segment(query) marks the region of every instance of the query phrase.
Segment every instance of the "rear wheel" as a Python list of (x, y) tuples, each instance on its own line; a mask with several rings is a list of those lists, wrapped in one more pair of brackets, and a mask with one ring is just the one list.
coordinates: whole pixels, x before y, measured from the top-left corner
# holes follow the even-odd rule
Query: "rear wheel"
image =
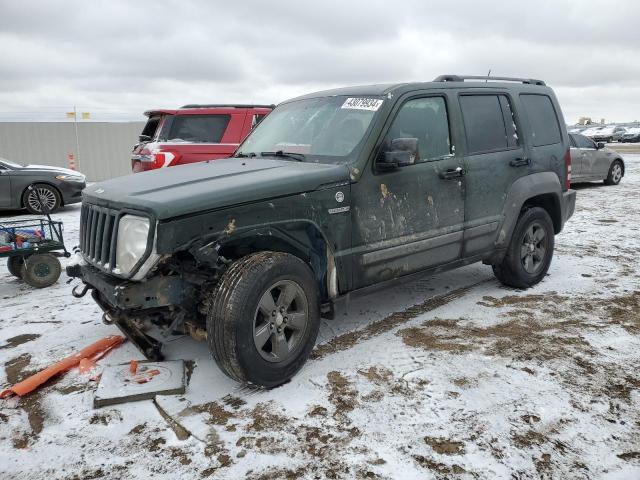
[(242, 258), (231, 265), (222, 277), (214, 293), (207, 316), (207, 330), (210, 349), (217, 364), (228, 376), (238, 381), (266, 387), (274, 387), (286, 382), (302, 367), (315, 344), (320, 322), (320, 310), (318, 290), (313, 273), (306, 263), (292, 255), (279, 252), (259, 252)]
[(553, 224), (547, 211), (539, 207), (535, 207), (522, 212), (514, 230), (510, 243), (505, 256), (501, 263), (493, 266), (494, 275), (505, 285), (517, 288), (528, 288), (540, 282), (547, 272), (552, 260), (554, 245), (554, 233)]
[[(32, 190), (26, 190), (23, 195), (23, 205), (29, 212), (33, 214), (49, 213), (58, 209), (61, 204), (61, 197), (57, 190), (52, 186), (45, 184), (36, 184)], [(40, 202), (42, 202), (42, 209)]]
[(21, 278), (29, 285), (35, 288), (42, 288), (47, 287), (55, 283), (61, 275), (61, 265), (58, 259), (54, 256), (50, 254), (35, 254), (28, 257), (21, 266)]
[(622, 164), (619, 160), (615, 160), (611, 165), (607, 177), (604, 181), (606, 185), (615, 185), (619, 184), (622, 178), (623, 174), (623, 169)]
[(24, 257), (18, 256), (8, 257), (7, 263), (7, 267), (10, 274), (16, 277), (21, 278), (21, 269), (24, 262)]

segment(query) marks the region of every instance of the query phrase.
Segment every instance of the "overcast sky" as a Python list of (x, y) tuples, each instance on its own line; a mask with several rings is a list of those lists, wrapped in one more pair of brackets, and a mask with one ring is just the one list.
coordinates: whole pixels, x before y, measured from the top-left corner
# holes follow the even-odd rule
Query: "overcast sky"
[(490, 68), (495, 75), (541, 78), (556, 90), (568, 123), (583, 115), (610, 121), (640, 120), (640, 4), (637, 0), (461, 1), (442, 2), (412, 1), (251, 1), (85, 1), (57, 0), (18, 2), (0, 0), (0, 119), (60, 116), (75, 105), (97, 117), (139, 118), (143, 110), (153, 107), (173, 107), (192, 102), (257, 102), (276, 103), (296, 95), (337, 86), (375, 83), (430, 80), (442, 73), (486, 74)]

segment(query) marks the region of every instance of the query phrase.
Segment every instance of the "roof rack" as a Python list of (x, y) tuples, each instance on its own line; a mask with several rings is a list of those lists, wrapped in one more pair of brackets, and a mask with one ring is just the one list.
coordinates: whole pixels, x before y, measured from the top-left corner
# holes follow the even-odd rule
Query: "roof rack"
[(517, 82), (527, 84), (545, 86), (546, 84), (544, 81), (536, 79), (519, 78), (511, 77), (480, 76), (460, 75), (440, 75), (432, 81), (437, 82), (463, 82), (466, 80), (483, 80)]
[(190, 108), (188, 109), (207, 108), (271, 108), (271, 109), (275, 108), (275, 104), (267, 105), (245, 104), (188, 104), (179, 108), (185, 109)]

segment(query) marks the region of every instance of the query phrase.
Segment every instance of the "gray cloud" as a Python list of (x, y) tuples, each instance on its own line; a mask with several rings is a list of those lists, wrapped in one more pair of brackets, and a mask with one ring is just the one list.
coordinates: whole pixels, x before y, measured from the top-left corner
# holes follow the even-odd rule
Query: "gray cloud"
[(523, 4), (504, 1), (482, 2), (467, 0), (446, 4), (411, 0), (394, 2), (370, 1), (339, 2), (333, 0), (313, 3), (294, 1), (265, 2), (256, 0), (228, 3), (205, 1), (79, 1), (45, 0), (33, 2), (1, 2), (0, 43), (4, 52), (0, 58), (0, 113), (51, 111), (77, 105), (96, 112), (109, 111), (130, 118), (153, 106), (173, 107), (186, 102), (243, 101), (278, 102), (301, 93), (348, 84), (428, 80), (442, 73), (493, 74), (542, 78), (556, 89), (568, 120), (587, 115), (622, 121), (638, 119), (640, 99), (640, 2), (589, 0), (578, 2), (545, 0)]

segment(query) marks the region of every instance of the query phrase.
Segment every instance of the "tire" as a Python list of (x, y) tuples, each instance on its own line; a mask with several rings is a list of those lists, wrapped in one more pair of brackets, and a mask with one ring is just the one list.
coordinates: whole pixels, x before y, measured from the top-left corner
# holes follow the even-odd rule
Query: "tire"
[(21, 278), (21, 269), (24, 262), (24, 257), (18, 256), (8, 257), (7, 263), (7, 267), (10, 274), (18, 278)]
[[(208, 343), (215, 361), (225, 374), (237, 381), (269, 388), (283, 384), (295, 375), (305, 363), (315, 343), (320, 323), (320, 303), (316, 280), (309, 266), (300, 259), (290, 254), (278, 252), (258, 252), (239, 259), (229, 267), (214, 290), (207, 316)], [(284, 291), (291, 300), (280, 298)]]
[(31, 213), (37, 215), (42, 213), (39, 206), (36, 191), (37, 190), (45, 203), (45, 212), (52, 212), (58, 209), (61, 205), (61, 197), (56, 188), (46, 184), (34, 184), (34, 191), (25, 190), (22, 200), (24, 207)]
[(35, 254), (28, 257), (23, 264), (21, 268), (21, 278), (29, 285), (35, 288), (44, 288), (53, 284), (59, 279), (61, 272), (61, 265), (58, 259), (54, 256), (50, 254)]
[[(504, 258), (500, 264), (493, 265), (494, 274), (504, 285), (517, 288), (526, 289), (540, 282), (547, 273), (553, 256), (554, 242), (554, 228), (551, 218), (545, 209), (538, 207), (534, 207), (521, 212)], [(541, 230), (543, 237), (539, 235)]]
[(618, 185), (622, 178), (624, 170), (623, 169), (622, 162), (619, 160), (614, 160), (611, 165), (606, 179), (603, 181), (607, 185)]

